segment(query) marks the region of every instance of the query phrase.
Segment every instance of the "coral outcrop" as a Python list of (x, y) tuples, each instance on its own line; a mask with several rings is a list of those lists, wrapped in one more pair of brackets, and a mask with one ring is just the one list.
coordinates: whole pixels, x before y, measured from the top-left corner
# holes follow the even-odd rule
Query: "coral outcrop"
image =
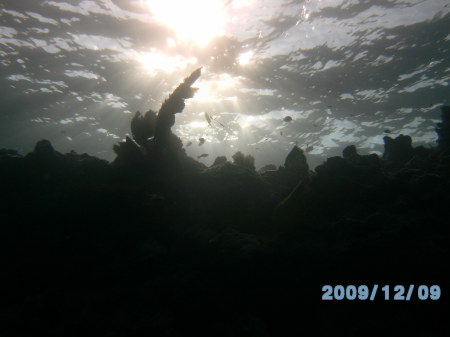
[(200, 67), (183, 80), (162, 104), (157, 114), (149, 109), (144, 115), (137, 111), (131, 122), (131, 131), (134, 141), (127, 136), (125, 142), (121, 142), (113, 147), (117, 157), (114, 162), (122, 164), (137, 164), (146, 165), (155, 171), (172, 172), (167, 174), (167, 176), (179, 174), (183, 170), (189, 172), (204, 168), (204, 165), (196, 162), (187, 157), (181, 141), (177, 136), (172, 133), (171, 129), (175, 122), (175, 115), (182, 112), (185, 106), (185, 100), (193, 97), (198, 88), (191, 87), (201, 74), (201, 69)]
[(388, 136), (383, 137), (384, 145), (384, 149), (383, 158), (389, 161), (394, 162), (405, 162), (413, 157), (414, 150), (412, 144), (412, 139), (410, 136), (400, 135), (393, 139)]
[(233, 163), (236, 165), (245, 167), (253, 171), (255, 170), (255, 164), (254, 166), (255, 161), (254, 157), (250, 155), (245, 155), (239, 151), (232, 156), (233, 160)]
[(450, 148), (450, 106), (445, 106), (445, 105), (441, 107), (441, 122), (437, 124), (437, 126), (436, 131), (438, 135), (438, 139), (437, 142), (439, 146), (439, 148), (445, 150), (449, 150)]

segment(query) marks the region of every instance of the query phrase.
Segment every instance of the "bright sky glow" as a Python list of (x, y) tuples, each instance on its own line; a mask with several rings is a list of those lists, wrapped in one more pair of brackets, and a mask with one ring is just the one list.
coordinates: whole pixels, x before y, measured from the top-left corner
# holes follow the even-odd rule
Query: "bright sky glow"
[(207, 44), (213, 37), (223, 35), (225, 31), (226, 16), (223, 1), (213, 0), (192, 0), (188, 1), (184, 0), (148, 0), (148, 4), (149, 8), (157, 20), (174, 30), (179, 40), (184, 41), (192, 41), (201, 46)]
[(243, 53), (238, 57), (238, 61), (240, 65), (244, 66), (249, 64), (250, 63), (252, 58), (254, 54), (254, 52), (253, 51), (250, 51)]
[(204, 80), (200, 79), (196, 85), (199, 89), (194, 98), (198, 101), (216, 101), (225, 99), (234, 100), (237, 98), (233, 97), (227, 97), (224, 92), (233, 88), (239, 87), (240, 77), (234, 77), (226, 73), (223, 73), (213, 77), (211, 80)]
[(193, 58), (187, 59), (180, 56), (170, 57), (156, 51), (149, 51), (151, 52), (140, 53), (135, 57), (143, 66), (150, 74), (156, 74), (157, 71), (163, 71), (167, 73), (171, 73), (177, 69), (183, 69), (189, 64), (197, 64), (197, 59)]

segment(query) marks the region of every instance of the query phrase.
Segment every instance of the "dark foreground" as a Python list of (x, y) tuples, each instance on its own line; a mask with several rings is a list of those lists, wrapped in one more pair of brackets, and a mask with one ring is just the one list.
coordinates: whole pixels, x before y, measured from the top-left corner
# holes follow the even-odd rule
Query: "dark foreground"
[[(450, 336), (449, 220), (450, 192), (449, 108), (443, 107), (443, 121), (438, 129), (438, 146), (432, 148), (412, 147), (410, 137), (385, 138), (385, 155), (360, 156), (354, 147), (346, 147), (342, 157), (331, 158), (311, 172), (299, 147), (292, 150), (283, 167), (255, 172), (250, 156), (236, 155), (233, 163), (219, 159), (214, 166), (207, 168), (187, 158), (173, 167), (170, 160), (160, 166), (124, 160), (108, 163), (85, 154), (60, 154), (46, 141), (39, 142), (32, 153), (22, 156), (10, 150), (0, 151), (1, 203), (1, 264), (3, 285), (1, 289), (1, 336), (186, 336), (191, 334), (217, 336)], [(322, 300), (322, 286), (327, 285), (380, 285), (375, 300)], [(421, 285), (439, 285), (442, 293), (438, 300), (418, 300), (417, 288)], [(416, 285), (410, 300), (393, 300), (395, 285)], [(391, 300), (385, 300), (381, 287), (391, 285)]]

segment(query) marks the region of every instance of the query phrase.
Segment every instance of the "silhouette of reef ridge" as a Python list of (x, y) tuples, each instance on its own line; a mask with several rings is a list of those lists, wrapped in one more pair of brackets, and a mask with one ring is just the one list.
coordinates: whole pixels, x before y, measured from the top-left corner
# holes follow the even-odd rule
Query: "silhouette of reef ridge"
[[(4, 197), (0, 205), (2, 216), (0, 254), (4, 283), (1, 293), (4, 322), (0, 328), (1, 336), (65, 335), (130, 336), (184, 336), (188, 334), (224, 336), (277, 336), (300, 335), (313, 328), (316, 335), (385, 335), (396, 334), (449, 335), (449, 255), (450, 151), (448, 145), (449, 107), (442, 107), (442, 122), (437, 126), (438, 147), (414, 147), (410, 136), (386, 137), (384, 156), (359, 154), (355, 145), (346, 146), (341, 156), (331, 157), (311, 171), (302, 150), (295, 145), (280, 168), (270, 165), (256, 172), (253, 157), (237, 151), (232, 162), (219, 156), (210, 168), (187, 156), (179, 139), (171, 131), (176, 115), (184, 109), (184, 100), (194, 97), (195, 89), (191, 87), (200, 75), (200, 68), (185, 79), (165, 101), (158, 112), (136, 113), (131, 122), (132, 137), (113, 147), (118, 157), (111, 163), (86, 154), (59, 153), (47, 139), (39, 141), (32, 152), (24, 156), (13, 150), (0, 149), (0, 187)], [(410, 302), (394, 305), (379, 293), (374, 301), (321, 301), (324, 284), (361, 285), (440, 285), (443, 297), (436, 301), (419, 301), (416, 295)]]

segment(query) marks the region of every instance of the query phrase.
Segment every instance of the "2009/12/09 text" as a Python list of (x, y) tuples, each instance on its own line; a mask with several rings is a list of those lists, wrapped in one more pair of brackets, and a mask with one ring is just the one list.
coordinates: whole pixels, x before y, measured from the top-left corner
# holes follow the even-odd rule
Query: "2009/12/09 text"
[(379, 299), (387, 301), (391, 300), (400, 301), (409, 301), (413, 299), (418, 299), (422, 301), (429, 300), (438, 300), (441, 296), (441, 288), (437, 285), (422, 285), (416, 286), (412, 284), (407, 286), (399, 285), (392, 286), (388, 285), (380, 286), (377, 283), (372, 286), (362, 285), (357, 286), (353, 285), (349, 285), (345, 286), (341, 285), (324, 285), (322, 288), (322, 300), (365, 300), (374, 301), (375, 299)]

